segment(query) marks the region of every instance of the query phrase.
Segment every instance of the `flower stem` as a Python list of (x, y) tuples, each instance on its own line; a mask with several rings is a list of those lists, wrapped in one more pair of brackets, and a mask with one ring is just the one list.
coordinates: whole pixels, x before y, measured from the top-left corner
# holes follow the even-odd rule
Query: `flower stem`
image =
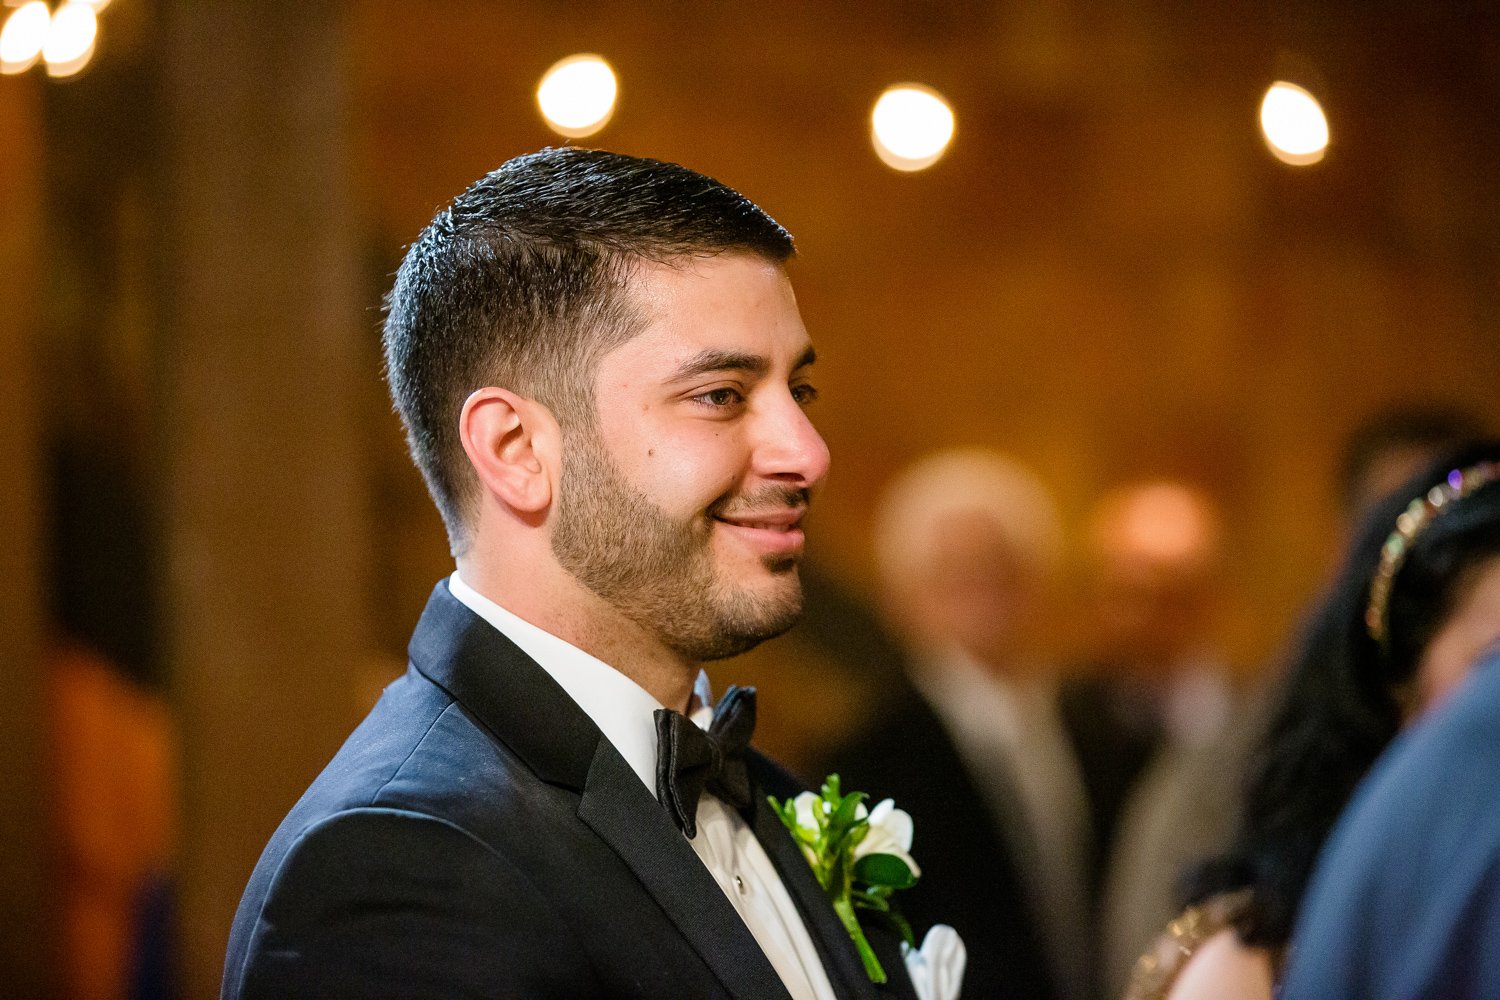
[(880, 984), (887, 982), (887, 976), (868, 942), (858, 921), (851, 900), (846, 896), (833, 900), (833, 906), (858, 950), (868, 976), (873, 983)]

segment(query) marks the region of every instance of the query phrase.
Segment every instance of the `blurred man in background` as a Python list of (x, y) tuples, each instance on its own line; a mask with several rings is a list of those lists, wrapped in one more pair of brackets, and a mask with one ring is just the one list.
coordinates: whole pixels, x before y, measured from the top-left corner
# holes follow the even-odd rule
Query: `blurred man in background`
[(1232, 790), (1204, 797), (1193, 777), (1195, 760), (1220, 734), (1234, 707), (1228, 662), (1217, 644), (1217, 625), (1223, 597), (1221, 517), (1203, 492), (1173, 481), (1145, 481), (1117, 487), (1097, 504), (1087, 526), (1088, 597), (1094, 633), (1092, 655), (1065, 688), (1060, 704), (1084, 774), (1100, 863), (1092, 875), (1099, 920), (1102, 981), (1109, 996), (1118, 994), (1137, 955), (1177, 910), (1177, 879), (1181, 868), (1218, 844), (1232, 826)]
[(1062, 533), (1052, 499), (1034, 475), (1010, 459), (984, 449), (962, 449), (929, 454), (897, 476), (878, 507), (875, 541), (882, 593), (891, 621), (910, 650), (909, 682), (887, 712), (829, 760), (850, 787), (868, 790), (874, 798), (893, 796), (917, 821), (923, 878), (901, 904), (917, 928), (940, 919), (959, 929), (970, 949), (964, 996), (1045, 998), (1087, 996), (1089, 972), (1085, 871), (1090, 850), (1084, 787), (1056, 708), (1054, 671), (1039, 650), (1039, 629), (1058, 571)]

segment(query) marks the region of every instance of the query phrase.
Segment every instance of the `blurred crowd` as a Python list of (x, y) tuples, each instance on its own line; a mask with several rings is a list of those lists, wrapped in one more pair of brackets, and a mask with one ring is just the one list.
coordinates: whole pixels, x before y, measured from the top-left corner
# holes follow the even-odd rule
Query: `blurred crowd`
[[(1224, 651), (1226, 527), (1216, 500), (1194, 483), (1157, 479), (1121, 483), (1096, 502), (1082, 530), (1068, 538), (1046, 484), (1016, 460), (991, 449), (965, 447), (927, 454), (893, 477), (878, 505), (873, 541), (879, 575), (879, 611), (852, 613), (850, 598), (825, 585), (811, 589), (807, 620), (819, 623), (813, 645), (837, 659), (843, 637), (885, 629), (884, 662), (868, 638), (845, 653), (858, 659), (851, 669), (880, 672), (879, 693), (848, 734), (804, 763), (807, 778), (833, 771), (875, 799), (891, 796), (914, 816), (923, 878), (903, 904), (915, 925), (950, 922), (964, 933), (970, 956), (965, 996), (1057, 998), (1236, 995), (1221, 977), (1200, 993), (1177, 993), (1190, 922), (1195, 945), (1226, 929), (1256, 948), (1257, 962), (1226, 974), (1238, 985), (1272, 987), (1311, 862), (1356, 782), (1395, 733), (1394, 724), (1367, 745), (1356, 765), (1316, 748), (1296, 748), (1307, 768), (1293, 792), (1265, 777), (1290, 754), (1284, 731), (1296, 716), (1341, 725), (1360, 695), (1334, 688), (1328, 644), (1308, 636), (1274, 637), (1283, 652), (1265, 664), (1234, 664)], [(1330, 596), (1309, 603), (1305, 631), (1315, 634), (1341, 590), (1370, 591), (1369, 549), (1379, 554), (1399, 512), (1430, 489), (1484, 429), (1462, 413), (1419, 408), (1382, 413), (1353, 435), (1331, 476), (1344, 503), (1340, 561), (1355, 568), (1327, 567)], [(1063, 557), (1070, 544), (1084, 572), (1084, 615), (1063, 644), (1043, 633), (1061, 597)], [(1462, 593), (1443, 586), (1443, 605), (1426, 608), (1425, 643)], [(1377, 691), (1385, 700), (1410, 680), (1411, 666)], [(1320, 817), (1299, 815), (1303, 801), (1320, 803)], [(1338, 742), (1339, 736), (1315, 728), (1308, 739)], [(1264, 882), (1257, 907), (1243, 901)], [(1495, 555), (1481, 540), (1473, 559)]]

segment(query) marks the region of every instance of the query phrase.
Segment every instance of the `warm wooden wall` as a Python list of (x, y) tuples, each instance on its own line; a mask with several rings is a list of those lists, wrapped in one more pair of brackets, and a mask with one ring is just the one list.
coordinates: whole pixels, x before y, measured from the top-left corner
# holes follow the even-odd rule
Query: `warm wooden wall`
[[(870, 500), (900, 463), (944, 443), (991, 443), (1032, 464), (1054, 485), (1071, 528), (1109, 485), (1144, 472), (1186, 476), (1219, 495), (1229, 515), (1235, 609), (1226, 638), (1238, 659), (1254, 662), (1276, 643), (1332, 553), (1335, 510), (1330, 462), (1344, 434), (1375, 407), (1431, 398), (1462, 403), (1500, 427), (1496, 223), (1500, 29), (1483, 3), (1190, 4), (1153, 2), (688, 4), (365, 0), (342, 8), (313, 3), (288, 22), (280, 5), (120, 2), (104, 24), (133, 25), (134, 58), (157, 84), (122, 100), (170, 128), (131, 240), (92, 247), (43, 245), (53, 223), (84, 233), (93, 218), (44, 219), (41, 177), (60, 161), (105, 173), (112, 138), (151, 145), (129, 113), (89, 117), (94, 155), (36, 121), (38, 79), (0, 81), (4, 362), (28, 365), (25, 274), (69, 269), (68, 254), (114, 254), (116, 270), (150, 262), (169, 277), (135, 318), (90, 334), (130, 331), (121, 382), (146, 394), (133, 448), (169, 556), (161, 603), (185, 744), (190, 984), (199, 992), (215, 979), (228, 917), (258, 845), (343, 732), (370, 679), (396, 660), (432, 582), (450, 568), (438, 523), (407, 460), (378, 377), (378, 301), (403, 248), (439, 205), (503, 159), (553, 142), (531, 99), (538, 76), (556, 59), (579, 50), (604, 53), (622, 76), (621, 106), (593, 144), (685, 162), (741, 187), (800, 237), (794, 281), (822, 358), (817, 419), (835, 451), (834, 473), (814, 525), (819, 560), (858, 585), (867, 573)], [(910, 79), (936, 86), (956, 105), (959, 132), (949, 156), (928, 172), (902, 177), (881, 166), (867, 146), (868, 108), (883, 86)], [(1335, 140), (1324, 164), (1296, 171), (1269, 158), (1254, 124), (1262, 89), (1297, 65), (1328, 107)], [(7, 369), (4, 467), (11, 581), (46, 583), (33, 550), (37, 438)], [(23, 661), (40, 642), (36, 603), (22, 588), (0, 611), (20, 624)], [(779, 699), (813, 706), (838, 697), (805, 674)], [(7, 809), (38, 793), (36, 781), (7, 784)], [(18, 692), (31, 699), (41, 671), (22, 664)], [(52, 370), (40, 396), (67, 391), (68, 371)], [(49, 295), (82, 298), (92, 290), (54, 281)], [(802, 734), (783, 729), (781, 749), (796, 754)], [(258, 731), (277, 748), (256, 758)], [(71, 105), (93, 101), (81, 80)]]
[(40, 581), (44, 532), (38, 406), (40, 389), (35, 380), (36, 338), (41, 327), (42, 159), (39, 86), (28, 80), (0, 86), (0, 480), (0, 521), (6, 542), (0, 546), (0, 701), (0, 980), (17, 995), (47, 997), (56, 955), (51, 949), (56, 914), (47, 882), (51, 831), (48, 827), (43, 712), (46, 691), (42, 660), (46, 636)]
[[(353, 27), (359, 198), (375, 251), (386, 270), (437, 206), (504, 158), (557, 140), (534, 112), (534, 83), (552, 61), (577, 50), (604, 53), (621, 75), (620, 107), (592, 144), (683, 161), (744, 189), (799, 236), (795, 281), (821, 356), (819, 422), (834, 450), (834, 472), (814, 526), (820, 556), (849, 577), (866, 571), (870, 498), (899, 464), (936, 445), (979, 442), (1011, 450), (1052, 482), (1072, 526), (1101, 492), (1125, 476), (1168, 473), (1196, 480), (1221, 498), (1229, 514), (1235, 603), (1226, 638), (1237, 659), (1256, 661), (1274, 644), (1330, 557), (1336, 515), (1330, 463), (1351, 426), (1381, 405), (1420, 399), (1455, 400), (1500, 424), (1500, 314), (1493, 233), (1498, 209), (1496, 19), (1477, 4), (1289, 5), (1072, 4), (799, 4), (752, 12), (736, 5), (538, 5), (458, 2), (359, 4)], [(900, 176), (879, 164), (867, 144), (867, 110), (884, 85), (914, 78), (940, 88), (956, 106), (959, 130), (949, 156), (926, 173)], [(1333, 148), (1323, 164), (1296, 170), (1271, 159), (1255, 122), (1263, 88), (1289, 69), (1318, 91), (1332, 120)], [(397, 621), (409, 620), (444, 558), (416, 481), (393, 448), (378, 449), (407, 549)]]

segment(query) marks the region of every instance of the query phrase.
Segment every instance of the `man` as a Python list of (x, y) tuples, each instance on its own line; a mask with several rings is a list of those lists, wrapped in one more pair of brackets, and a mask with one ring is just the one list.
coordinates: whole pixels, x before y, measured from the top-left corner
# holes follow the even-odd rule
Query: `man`
[(437, 587), (411, 641), (411, 663), (277, 831), (253, 874), (232, 929), (223, 996), (797, 997), (913, 996), (892, 937), (875, 936), (890, 983), (878, 989), (765, 796), (797, 792), (778, 769), (751, 751), (737, 772), (736, 752), (753, 722), (753, 701), (731, 694), (713, 744), (678, 712), (707, 722), (700, 663), (740, 652), (787, 629), (799, 614), (803, 516), (828, 467), (828, 450), (807, 418), (814, 356), (782, 264), (793, 254), (788, 233), (740, 194), (682, 167), (597, 151), (560, 148), (517, 158), (479, 181), (437, 216), (408, 252), (390, 296), (385, 338), (388, 379), (416, 461), (444, 518), (458, 571)]
[(1234, 703), (1228, 664), (1218, 649), (1216, 633), (1223, 596), (1221, 520), (1214, 504), (1197, 489), (1169, 480), (1142, 480), (1112, 489), (1091, 511), (1086, 534), (1089, 600), (1094, 632), (1092, 652), (1062, 691), (1061, 710), (1082, 767), (1098, 850), (1093, 878), (1099, 929), (1099, 967), (1103, 996), (1120, 996), (1136, 958), (1179, 910), (1178, 886), (1183, 868), (1217, 849), (1230, 830), (1234, 784), (1216, 768)]
[(1321, 855), (1298, 918), (1282, 995), (1289, 999), (1356, 997), (1378, 1000), (1465, 1000), (1500, 996), (1500, 811), (1495, 802), (1500, 782), (1500, 646), (1491, 646), (1459, 691), (1392, 744), (1363, 783)]
[(923, 877), (902, 902), (908, 917), (918, 926), (941, 919), (952, 924), (972, 947), (964, 985), (964, 996), (1033, 999), (1088, 996), (1088, 918), (1084, 880), (1089, 846), (1083, 784), (1057, 711), (1054, 679), (1037, 649), (1038, 629), (1060, 556), (1061, 526), (1048, 492), (1032, 473), (1004, 456), (983, 448), (957, 448), (930, 453), (901, 472), (889, 485), (876, 512), (875, 546), (885, 607), (910, 651), (908, 677), (895, 687), (888, 709), (829, 757), (829, 768), (877, 797), (892, 796), (916, 819)]

